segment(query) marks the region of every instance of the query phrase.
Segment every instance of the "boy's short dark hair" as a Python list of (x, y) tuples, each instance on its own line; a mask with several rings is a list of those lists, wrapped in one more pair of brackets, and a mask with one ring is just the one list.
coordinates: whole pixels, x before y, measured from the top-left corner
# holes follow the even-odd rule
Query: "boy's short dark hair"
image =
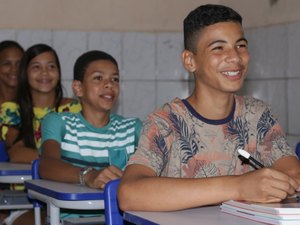
[(206, 4), (207, 5), (202, 5), (190, 12), (184, 20), (184, 45), (185, 49), (196, 53), (196, 46), (201, 30), (207, 26), (215, 24), (221, 22), (231, 22), (229, 21), (236, 22), (242, 24), (242, 17), (235, 11), (231, 8), (222, 5)]
[(74, 68), (73, 80), (83, 81), (84, 75), (89, 64), (93, 62), (93, 61), (102, 60), (108, 60), (115, 64), (118, 68), (118, 64), (114, 57), (105, 52), (96, 50), (92, 50), (94, 51), (89, 51), (79, 56), (75, 63)]

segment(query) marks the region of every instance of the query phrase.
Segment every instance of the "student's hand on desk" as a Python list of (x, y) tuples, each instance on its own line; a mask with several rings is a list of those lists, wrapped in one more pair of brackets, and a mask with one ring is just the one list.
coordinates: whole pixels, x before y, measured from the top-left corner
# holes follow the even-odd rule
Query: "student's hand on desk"
[(268, 203), (275, 202), (279, 202), (284, 199), (289, 195), (293, 195), (299, 187), (298, 183), (294, 179), (283, 173), (273, 169), (265, 168), (250, 172), (240, 176), (239, 184), (239, 192), (240, 200), (244, 200), (248, 201)]
[(88, 186), (92, 188), (97, 188), (104, 189), (105, 184), (112, 180), (119, 178), (123, 175), (123, 171), (117, 167), (115, 166), (110, 166), (100, 170), (93, 170), (86, 174), (85, 178), (85, 182), (87, 185)]

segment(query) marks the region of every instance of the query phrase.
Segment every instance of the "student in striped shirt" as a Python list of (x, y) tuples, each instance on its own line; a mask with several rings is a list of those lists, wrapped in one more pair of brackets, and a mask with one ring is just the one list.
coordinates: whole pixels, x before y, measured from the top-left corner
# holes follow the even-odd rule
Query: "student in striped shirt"
[(94, 188), (103, 188), (108, 181), (121, 177), (126, 164), (131, 154), (133, 154), (137, 145), (142, 124), (140, 120), (136, 118), (125, 118), (119, 115), (111, 113), (111, 109), (115, 104), (118, 98), (120, 90), (118, 65), (115, 59), (110, 55), (101, 51), (90, 51), (81, 55), (77, 60), (74, 67), (74, 79), (72, 84), (73, 92), (80, 100), (82, 107), (82, 111), (78, 113), (62, 112), (64, 113), (51, 113), (45, 117), (42, 123), (42, 145), (40, 151), (41, 156), (40, 169), (40, 173), (42, 178), (51, 180), (74, 183), (78, 183)]

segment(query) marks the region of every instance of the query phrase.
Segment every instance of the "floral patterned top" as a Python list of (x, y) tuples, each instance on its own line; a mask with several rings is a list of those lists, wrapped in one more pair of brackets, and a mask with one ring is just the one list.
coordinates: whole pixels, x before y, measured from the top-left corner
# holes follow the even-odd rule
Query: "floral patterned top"
[(20, 122), (19, 108), (17, 104), (13, 102), (5, 102), (1, 104), (0, 109), (0, 117), (1, 135), (1, 140), (5, 140), (5, 139), (7, 132), (9, 126), (14, 126), (19, 124)]
[[(5, 139), (7, 132), (9, 126), (16, 126), (20, 124), (20, 118), (19, 107), (16, 103), (12, 102), (6, 102), (1, 105), (0, 112), (0, 119), (2, 139), (5, 140)], [(35, 134), (34, 133), (36, 144), (37, 144), (37, 148), (39, 148), (41, 144), (41, 122), (45, 115), (51, 112), (55, 111), (55, 108), (45, 107), (47, 108), (39, 108), (35, 107), (33, 110), (35, 116), (33, 120), (33, 126)], [(58, 111), (59, 112), (69, 111), (72, 112), (77, 112), (81, 111), (81, 107), (80, 103), (76, 100), (72, 101), (72, 102), (59, 106)]]
[(254, 157), (267, 166), (271, 165), (280, 158), (287, 155), (296, 155), (286, 141), (285, 135), (281, 127), (268, 106), (263, 102), (252, 97), (240, 96), (235, 96), (235, 100), (232, 111), (228, 117), (221, 120), (210, 120), (205, 118), (198, 114), (186, 100), (175, 99), (153, 113), (145, 120), (138, 148), (134, 155), (130, 159), (129, 164), (141, 164), (151, 168), (156, 172), (157, 176), (161, 176), (191, 178), (198, 178), (229, 175), (238, 175), (255, 169), (247, 164), (242, 164), (238, 156), (238, 149), (242, 148), (246, 150)]

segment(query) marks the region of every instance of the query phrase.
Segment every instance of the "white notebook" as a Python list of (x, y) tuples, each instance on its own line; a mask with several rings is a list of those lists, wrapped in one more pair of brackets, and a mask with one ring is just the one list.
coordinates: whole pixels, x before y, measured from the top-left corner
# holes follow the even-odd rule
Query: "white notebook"
[(241, 217), (260, 222), (279, 225), (300, 225), (300, 203), (297, 198), (290, 198), (278, 203), (272, 203), (268, 204), (258, 203), (253, 203), (241, 201), (233, 201), (233, 200), (225, 202), (221, 205), (221, 212), (232, 214)]

